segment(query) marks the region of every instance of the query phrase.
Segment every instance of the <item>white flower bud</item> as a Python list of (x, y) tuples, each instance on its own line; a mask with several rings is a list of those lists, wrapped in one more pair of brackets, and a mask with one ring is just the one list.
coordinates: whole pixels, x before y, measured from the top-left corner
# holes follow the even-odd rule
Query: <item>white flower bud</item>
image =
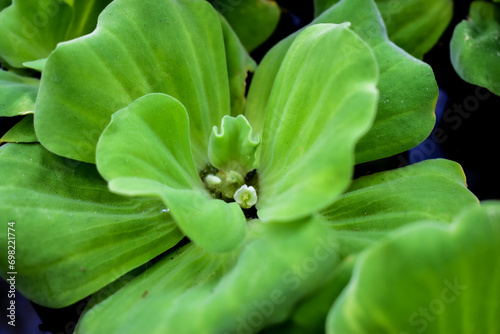
[(212, 174), (208, 174), (205, 178), (205, 183), (210, 187), (212, 187), (217, 185), (221, 183), (222, 181), (219, 177)]

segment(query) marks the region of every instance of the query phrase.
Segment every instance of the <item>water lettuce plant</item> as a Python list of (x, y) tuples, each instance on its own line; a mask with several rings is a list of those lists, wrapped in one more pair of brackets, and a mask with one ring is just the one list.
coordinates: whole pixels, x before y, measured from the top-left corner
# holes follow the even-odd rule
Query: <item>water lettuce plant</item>
[(450, 46), (451, 58), (453, 66), (462, 79), (468, 82), (487, 88), (496, 95), (500, 95), (500, 89), (498, 61), (500, 56), (500, 5), (497, 0), (492, 2), (480, 1), (474, 1), (471, 5), (468, 20), (464, 20), (455, 27)]
[[(273, 5), (259, 9), (259, 1), (244, 4), (269, 24), (256, 38), (246, 22), (240, 23), (222, 10), (224, 2), (196, 0), (149, 1), (118, 0), (88, 2), (85, 10), (78, 1), (63, 1), (57, 13), (68, 18), (68, 32), (61, 37), (58, 30), (47, 25), (39, 28), (52, 39), (43, 52), (7, 54), (0, 43), (0, 57), (9, 64), (0, 76), (2, 116), (34, 114), (5, 139), (0, 149), (0, 217), (16, 227), (16, 288), (36, 304), (59, 309), (92, 295), (75, 331), (79, 333), (332, 333), (497, 332), (499, 273), (495, 266), (500, 254), (500, 202), (480, 203), (467, 188), (463, 172), (456, 162), (438, 159), (354, 178), (354, 165), (395, 155), (419, 144), (432, 130), (438, 90), (431, 68), (390, 41), (377, 5), (371, 0), (343, 0), (325, 9), (312, 23), (276, 44), (257, 65), (248, 53), (269, 35), (269, 26), (275, 25)], [(31, 15), (15, 1), (0, 13), (13, 28), (19, 13)], [(7, 258), (0, 259), (1, 276), (12, 270)], [(7, 248), (7, 227), (0, 232), (1, 248)], [(50, 1), (32, 1), (41, 8), (53, 8)], [(93, 32), (73, 27), (89, 27), (99, 13)], [(33, 70), (41, 72), (40, 80), (33, 78)], [(248, 90), (247, 74), (254, 71)]]

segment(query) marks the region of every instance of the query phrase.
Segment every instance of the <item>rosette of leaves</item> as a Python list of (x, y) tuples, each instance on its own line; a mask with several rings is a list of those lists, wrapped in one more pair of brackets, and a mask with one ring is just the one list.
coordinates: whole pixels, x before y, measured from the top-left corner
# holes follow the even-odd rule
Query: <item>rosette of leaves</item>
[(488, 89), (495, 94), (500, 96), (500, 3), (494, 3), (482, 1), (475, 1), (471, 3), (468, 19), (461, 22), (455, 27), (450, 45), (451, 62), (458, 75), (464, 80), (468, 82)]
[[(5, 144), (0, 150), (0, 170), (5, 177), (0, 181), (0, 215), (16, 225), (18, 289), (33, 301), (49, 307), (64, 307), (104, 288), (112, 293), (92, 300), (78, 327), (78, 332), (158, 332), (195, 333), (254, 332), (286, 320), (299, 302), (310, 300), (321, 286), (328, 287), (332, 280), (341, 287), (347, 283), (334, 277), (350, 257), (375, 244), (391, 230), (424, 218), (446, 223), (465, 206), (477, 206), (477, 200), (466, 188), (461, 168), (453, 162), (437, 160), (352, 181), (354, 162), (370, 161), (404, 151), (425, 138), (432, 128), (437, 90), (431, 69), (389, 42), (375, 4), (370, 0), (343, 0), (308, 27), (281, 42), (269, 52), (257, 70), (246, 100), (245, 75), (255, 65), (231, 28), (205, 0), (152, 1), (147, 3), (128, 0), (115, 0), (102, 13), (96, 30), (89, 35), (59, 44), (45, 64), (35, 107), (35, 127), (40, 144)], [(153, 259), (154, 265), (137, 276), (125, 274)], [(8, 271), (8, 262), (1, 260), (2, 273)], [(3, 231), (1, 243), (8, 239)]]

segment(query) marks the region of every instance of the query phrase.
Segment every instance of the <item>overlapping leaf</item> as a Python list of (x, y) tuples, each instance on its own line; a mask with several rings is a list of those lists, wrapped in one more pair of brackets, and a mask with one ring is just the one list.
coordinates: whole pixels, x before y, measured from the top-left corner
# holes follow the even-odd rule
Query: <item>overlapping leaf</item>
[(235, 31), (245, 47), (249, 52), (253, 50), (265, 41), (274, 31), (278, 23), (280, 16), (280, 10), (275, 1), (263, 0), (247, 0), (243, 1), (225, 0), (208, 0), (228, 21)]
[(0, 0), (0, 11), (7, 7), (7, 6), (11, 5), (12, 1), (13, 0)]
[[(6, 144), (0, 150), (0, 215), (5, 221), (14, 222), (16, 254), (15, 270), (9, 270), (6, 256), (0, 262), (2, 277), (9, 271), (17, 271), (16, 288), (26, 296), (38, 304), (51, 307), (63, 307), (78, 301), (175, 245), (183, 236), (160, 201), (122, 198), (109, 192), (106, 183), (98, 174), (94, 166), (65, 159), (53, 155), (37, 144)], [(1, 230), (1, 248), (7, 249), (7, 227)]]
[(38, 142), (34, 128), (33, 115), (26, 115), (0, 138), (0, 142), (8, 142), (27, 143), (31, 143)]
[(286, 321), (273, 326), (268, 327), (258, 334), (293, 334), (316, 333), (325, 333), (325, 321), (334, 301), (341, 293), (350, 280), (355, 262), (356, 256), (351, 255), (343, 259), (341, 263), (329, 274), (325, 282), (296, 305)]
[[(393, 155), (411, 148), (425, 139), (432, 129), (434, 122), (434, 109), (438, 91), (431, 67), (415, 59), (389, 41), (375, 5), (371, 0), (343, 0), (313, 21), (313, 23), (336, 23), (351, 22), (351, 29), (370, 45), (373, 50), (378, 62), (380, 71), (380, 80), (378, 86), (380, 94), (377, 117), (373, 126), (366, 136), (361, 139), (356, 148), (356, 161), (361, 162), (373, 160)], [(297, 35), (296, 33), (277, 44), (264, 58), (255, 74), (249, 93), (247, 104), (246, 115), (255, 130), (262, 129), (263, 121), (273, 84), (286, 52)], [(329, 53), (342, 52), (342, 46), (338, 46), (328, 49)]]
[(236, 248), (244, 238), (246, 227), (246, 219), (237, 203), (226, 203), (221, 200), (213, 199), (204, 188), (195, 166), (190, 146), (188, 116), (185, 108), (179, 101), (167, 95), (157, 93), (144, 96), (113, 115), (111, 123), (102, 134), (97, 147), (97, 164), (99, 171), (108, 182), (111, 190), (118, 193), (131, 196), (157, 196), (163, 200), (178, 224), (188, 237), (205, 249), (212, 251), (226, 251)]
[(457, 218), (450, 226), (433, 222), (413, 224), (401, 230), (385, 242), (367, 250), (356, 264), (352, 279), (332, 309), (327, 321), (327, 333), (411, 333), (418, 332), (439, 333), (497, 333), (500, 329), (497, 319), (500, 309), (497, 297), (500, 292), (500, 203), (496, 202), (468, 210)]
[(205, 252), (191, 244), (167, 257), (128, 285), (87, 312), (80, 323), (78, 333), (99, 332), (113, 333), (145, 331), (149, 333), (255, 333), (266, 325), (284, 320), (294, 303), (316, 288), (336, 265), (339, 259), (336, 249), (337, 244), (333, 235), (319, 219), (314, 218), (288, 224), (263, 224), (258, 221), (251, 222), (247, 241), (241, 250), (216, 256)]
[(362, 249), (397, 228), (415, 221), (427, 219), (443, 222), (448, 222), (466, 206), (478, 205), (478, 199), (465, 187), (465, 177), (461, 168), (458, 164), (447, 160), (429, 160), (417, 164), (360, 178), (354, 181), (346, 193), (330, 207), (322, 212), (331, 226), (337, 230), (346, 254)]
[(0, 116), (13, 116), (24, 115), (28, 113), (33, 113), (39, 85), (39, 81), (38, 79), (21, 76), (13, 72), (0, 69)]
[(497, 95), (500, 95), (500, 4), (489, 3), (484, 1), (476, 1), (471, 4), (469, 16), (469, 19), (460, 23), (455, 27), (450, 46), (452, 65), (461, 78), (466, 81), (473, 84), (485, 87)]
[[(264, 220), (274, 220), (285, 221), (306, 216), (330, 204), (348, 185), (351, 179), (355, 144), (368, 130), (374, 120), (378, 95), (375, 87), (378, 79), (377, 65), (371, 50), (358, 36), (348, 29), (348, 25), (323, 24), (312, 26), (305, 30), (295, 39), (286, 56), (274, 83), (270, 97), (263, 130), (261, 164), (259, 168), (260, 193), (257, 205), (259, 217)], [(338, 45), (342, 45), (341, 49), (326, 61), (323, 56)]]
[[(384, 21), (390, 40), (414, 56), (420, 59), (435, 45), (451, 21), (453, 14), (453, 0), (408, 0), (404, 1), (384, 0), (374, 0)], [(340, 0), (314, 0), (315, 16), (318, 16)]]
[(231, 27), (224, 17), (220, 17), (222, 30), (223, 31), (226, 54), (227, 65), (230, 89), (231, 103), (231, 115), (236, 116), (243, 113), (246, 101), (246, 80), (248, 72), (253, 72), (256, 68), (256, 64), (249, 55)]
[(478, 202), (474, 195), (465, 188), (465, 177), (459, 165), (448, 160), (430, 160), (399, 169), (375, 174), (355, 180), (347, 192), (328, 209), (322, 212), (331, 227), (335, 229), (340, 246), (339, 252), (345, 258), (342, 266), (335, 270), (332, 277), (314, 293), (310, 295), (295, 308), (287, 322), (275, 328), (271, 328), (269, 333), (308, 333), (319, 332), (324, 326), (328, 312), (334, 302), (351, 277), (354, 260), (353, 254), (361, 251), (380, 242), (398, 228), (422, 220), (430, 220), (448, 223), (466, 207), (479, 207)]
[(111, 0), (83, 0), (67, 1), (45, 0), (14, 0), (12, 4), (0, 13), (0, 25), (2, 32), (0, 36), (0, 56), (14, 67), (22, 67), (24, 62), (45, 58), (53, 51), (57, 43), (75, 38), (91, 32), (95, 27), (99, 13), (109, 4)]
[(91, 35), (60, 44), (49, 58), (45, 66), (35, 113), (35, 125), (40, 142), (50, 150), (60, 155), (88, 162), (95, 162), (95, 146), (102, 131), (108, 123), (112, 114), (143, 95), (158, 92), (169, 94), (182, 102), (189, 114), (193, 152), (198, 169), (204, 168), (207, 162), (207, 146), (212, 127), (219, 124), (223, 115), (230, 113), (230, 99), (224, 41), (218, 15), (209, 3), (202, 0), (182, 1), (162, 1), (147, 3), (130, 0), (115, 0), (102, 12), (97, 29)]

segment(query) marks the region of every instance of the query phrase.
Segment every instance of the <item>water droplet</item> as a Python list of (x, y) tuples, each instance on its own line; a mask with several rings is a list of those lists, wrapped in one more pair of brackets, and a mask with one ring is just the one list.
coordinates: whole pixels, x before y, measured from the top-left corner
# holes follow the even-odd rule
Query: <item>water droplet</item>
[(161, 211), (162, 213), (166, 213), (169, 212), (169, 209), (162, 209)]

